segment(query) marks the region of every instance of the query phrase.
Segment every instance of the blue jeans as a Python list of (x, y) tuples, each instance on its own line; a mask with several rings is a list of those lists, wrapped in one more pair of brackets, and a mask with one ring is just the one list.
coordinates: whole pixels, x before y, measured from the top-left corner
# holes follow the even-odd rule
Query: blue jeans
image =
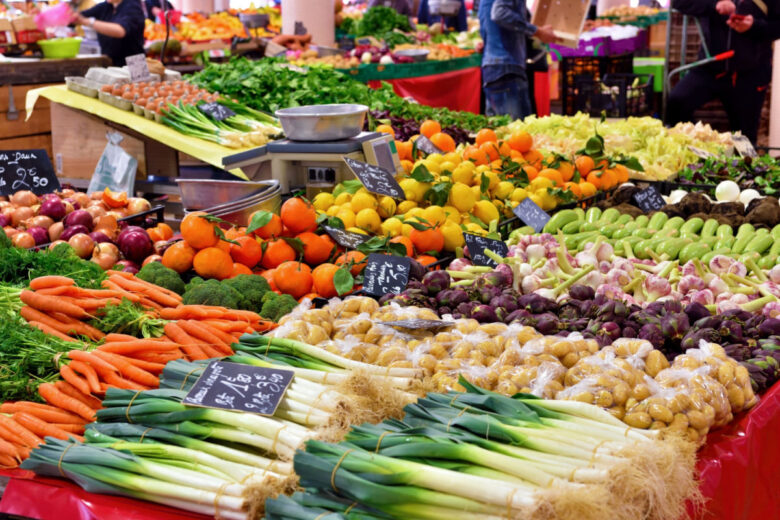
[(483, 87), (485, 99), (485, 111), (487, 116), (502, 115), (507, 115), (512, 116), (513, 120), (520, 119), (532, 114), (533, 110), (530, 102), (528, 81), (525, 75), (511, 74), (489, 83)]

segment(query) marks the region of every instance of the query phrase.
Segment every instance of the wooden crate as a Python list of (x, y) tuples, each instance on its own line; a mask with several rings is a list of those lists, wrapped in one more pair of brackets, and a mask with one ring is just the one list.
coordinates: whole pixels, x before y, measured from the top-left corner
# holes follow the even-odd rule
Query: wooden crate
[(45, 85), (16, 85), (12, 87), (15, 107), (18, 112), (18, 118), (10, 122), (6, 116), (9, 109), (8, 85), (0, 85), (0, 139), (14, 138), (51, 133), (49, 100), (43, 98), (39, 99), (30, 119), (25, 121), (27, 114), (25, 110), (25, 99), (28, 91)]
[(551, 25), (557, 37), (561, 38), (561, 45), (576, 48), (579, 43), (579, 38), (591, 3), (590, 0), (540, 0), (532, 17), (532, 23), (537, 26)]

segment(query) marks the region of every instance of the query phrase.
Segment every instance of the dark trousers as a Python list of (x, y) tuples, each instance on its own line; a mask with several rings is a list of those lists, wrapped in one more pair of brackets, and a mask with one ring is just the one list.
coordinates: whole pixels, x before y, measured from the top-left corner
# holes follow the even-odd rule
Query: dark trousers
[(769, 80), (766, 70), (735, 73), (731, 72), (720, 75), (706, 69), (693, 69), (676, 85), (669, 95), (667, 107), (667, 123), (672, 126), (679, 122), (692, 121), (695, 110), (711, 100), (718, 99), (722, 102), (727, 113), (731, 131), (740, 131), (754, 143), (756, 142), (762, 108)]
[(502, 115), (508, 115), (514, 119), (522, 119), (533, 113), (531, 105), (528, 80), (525, 74), (508, 74), (483, 86), (485, 101), (485, 112), (487, 116)]

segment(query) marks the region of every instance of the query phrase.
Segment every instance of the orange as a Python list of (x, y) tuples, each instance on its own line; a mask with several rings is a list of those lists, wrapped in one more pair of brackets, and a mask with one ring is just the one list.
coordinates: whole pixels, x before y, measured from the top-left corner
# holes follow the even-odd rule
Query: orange
[(499, 154), (498, 149), (496, 144), (492, 142), (486, 142), (478, 146), (479, 150), (484, 153), (488, 155), (490, 161), (495, 161), (493, 160), (499, 159)]
[(334, 284), (334, 279), (335, 273), (339, 270), (339, 266), (331, 263), (324, 263), (315, 268), (312, 272), (314, 289), (318, 294), (324, 298), (331, 298), (339, 295)]
[(415, 229), (412, 230), (409, 236), (417, 251), (422, 254), (427, 254), (430, 252), (440, 252), (444, 246), (444, 238), (443, 234), (439, 228), (431, 228), (423, 231)]
[(554, 182), (554, 184), (558, 187), (562, 186), (564, 182), (561, 173), (557, 170), (549, 168), (546, 168), (540, 171), (538, 176), (543, 178), (547, 178)]
[(251, 269), (261, 260), (263, 255), (261, 246), (254, 237), (244, 236), (233, 239), (240, 244), (238, 245), (232, 244), (230, 247), (230, 253), (235, 262), (237, 262)]
[(208, 247), (201, 250), (194, 256), (193, 263), (193, 268), (198, 275), (204, 278), (214, 278), (220, 280), (228, 278), (233, 274), (233, 261), (228, 253), (216, 247)]
[(522, 131), (512, 135), (508, 141), (510, 147), (515, 150), (522, 153), (526, 153), (530, 151), (533, 146), (533, 139), (529, 133), (524, 131)]
[(231, 278), (236, 276), (240, 274), (247, 274), (252, 275), (253, 273), (250, 268), (243, 264), (238, 262), (234, 262), (232, 271)]
[(400, 161), (408, 160), (412, 160), (412, 151), (413, 143), (396, 140), (395, 142)]
[(523, 156), (528, 163), (529, 164), (538, 170), (542, 170), (542, 162), (544, 159), (544, 155), (538, 150), (531, 150), (523, 154)]
[(594, 170), (595, 169), (603, 170), (609, 168), (609, 161), (606, 159), (601, 159), (595, 166)]
[(594, 196), (597, 192), (597, 187), (592, 183), (585, 181), (583, 181), (578, 184), (582, 193), (582, 198), (588, 198)]
[(196, 252), (194, 248), (184, 241), (179, 241), (167, 248), (162, 257), (162, 264), (167, 267), (179, 273), (185, 272), (191, 269)]
[(441, 132), (442, 129), (440, 124), (438, 122), (431, 120), (426, 120), (421, 124), (420, 129), (420, 134), (430, 138), (434, 135)]
[(610, 189), (615, 187), (618, 183), (617, 177), (617, 173), (615, 170), (607, 168), (607, 169), (603, 170), (602, 177), (602, 185), (604, 189)]
[(629, 181), (629, 172), (627, 167), (621, 164), (617, 164), (614, 168), (617, 175), (617, 182), (621, 184)]
[(562, 189), (571, 191), (574, 196), (578, 199), (582, 199), (582, 191), (579, 184), (571, 182), (565, 182)]
[(414, 247), (412, 242), (410, 238), (405, 236), (396, 236), (389, 241), (392, 243), (399, 243), (404, 245), (406, 249), (406, 256), (412, 257), (414, 252)]
[(315, 292), (311, 292), (309, 293), (304, 295), (298, 299), (298, 302), (301, 303), (305, 300), (307, 299), (312, 300), (315, 298), (320, 297), (318, 296), (320, 295)]
[(295, 250), (285, 241), (281, 239), (278, 239), (266, 242), (266, 247), (260, 264), (267, 269), (272, 269), (287, 261), (295, 260), (296, 256)]
[(510, 154), (510, 158), (516, 161), (517, 162), (525, 162), (525, 160), (522, 153), (514, 149), (511, 149)]
[[(277, 214), (273, 214), (270, 221), (265, 225), (253, 231), (254, 234), (263, 239), (270, 239), (281, 235), (282, 231), (282, 223), (281, 219)], [(249, 220), (251, 223), (252, 217), (259, 212), (255, 212), (250, 216)]]
[(463, 159), (466, 161), (472, 161), (478, 166), (487, 164), (490, 160), (490, 156), (485, 152), (481, 150), (475, 146), (470, 146), (465, 148), (463, 152)]
[(310, 203), (298, 197), (294, 197), (285, 201), (281, 208), (281, 219), (283, 224), (287, 228), (294, 234), (298, 234), (305, 231), (313, 231), (316, 227), (316, 211)]
[(575, 161), (575, 166), (580, 175), (584, 178), (595, 168), (595, 164), (592, 158), (584, 155), (579, 157)]
[(358, 251), (350, 251), (339, 256), (334, 263), (338, 266), (344, 265), (348, 266), (352, 275), (357, 276), (366, 267), (366, 255)]
[(434, 145), (445, 153), (455, 152), (456, 144), (453, 138), (447, 134), (442, 132), (438, 132), (429, 138)]
[(503, 157), (511, 157), (512, 150), (510, 146), (509, 146), (507, 142), (502, 142), (499, 144), (498, 151), (500, 156)]
[(149, 235), (153, 242), (170, 240), (173, 236), (173, 231), (169, 224), (161, 223), (156, 226), (147, 230), (148, 235)]
[(239, 237), (247, 235), (245, 234), (247, 233), (240, 231), (240, 229), (236, 227), (232, 227), (225, 231), (224, 230), (224, 235), (226, 239), (230, 240), (234, 240)]
[(378, 125), (375, 130), (377, 132), (383, 133), (391, 135), (395, 138), (395, 132), (391, 125), (381, 124), (383, 125)]
[(287, 261), (278, 266), (275, 270), (274, 277), (274, 281), (279, 290), (283, 293), (288, 294), (297, 299), (310, 292), (313, 285), (313, 280), (311, 268), (307, 265), (301, 262), (291, 261)]
[(164, 241), (165, 240), (160, 230), (155, 227), (146, 230), (147, 233), (152, 242)]
[(274, 277), (275, 269), (270, 269), (263, 271), (259, 274), (266, 279), (269, 284), (271, 290), (276, 292), (278, 289), (274, 281)]
[(574, 167), (572, 163), (565, 161), (561, 161), (557, 169), (560, 172), (564, 182), (569, 182), (573, 178), (574, 172)]
[(529, 165), (524, 165), (522, 168), (525, 172), (529, 180), (530, 181), (538, 177), (539, 173), (538, 169), (533, 166)]
[(219, 240), (217, 244), (212, 247), (215, 247), (224, 251), (229, 254), (230, 254), (231, 248), (231, 244), (228, 242), (224, 240)]
[(208, 221), (204, 216), (208, 214), (204, 212), (193, 212), (185, 216), (180, 225), (180, 231), (184, 240), (197, 250), (214, 246), (218, 243), (219, 239), (215, 231), (216, 224)]
[(105, 205), (112, 209), (119, 208), (127, 206), (128, 202), (127, 192), (114, 192), (110, 190), (110, 188), (106, 187), (102, 194), (102, 200)]
[(475, 143), (477, 146), (481, 146), (484, 143), (488, 142), (497, 143), (497, 137), (494, 131), (486, 128), (479, 131), (476, 136)]
[(587, 182), (591, 183), (597, 189), (603, 189), (603, 184), (602, 186), (603, 180), (601, 176), (600, 177), (600, 172), (594, 170), (589, 173), (586, 178)]
[(434, 263), (439, 260), (435, 257), (430, 255), (419, 255), (414, 259), (426, 267)]
[(328, 241), (324, 240), (321, 236), (311, 232), (305, 232), (300, 234), (295, 237), (303, 241), (304, 253), (304, 259), (306, 263), (312, 266), (318, 265), (328, 260), (333, 250), (333, 245)]

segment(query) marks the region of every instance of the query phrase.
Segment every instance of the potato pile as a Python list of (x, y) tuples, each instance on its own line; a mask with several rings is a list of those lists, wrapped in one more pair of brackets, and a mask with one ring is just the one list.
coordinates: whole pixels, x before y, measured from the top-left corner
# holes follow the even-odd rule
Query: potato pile
[(701, 441), (710, 428), (727, 424), (734, 414), (752, 407), (756, 402), (747, 371), (727, 355), (720, 346), (702, 341), (699, 349), (691, 349), (676, 358), (670, 366), (665, 356), (647, 341), (638, 339), (620, 339), (600, 350), (596, 341), (574, 333), (567, 337), (543, 336), (533, 328), (515, 324), (492, 323), (482, 324), (470, 319), (453, 320), (451, 326), (434, 329), (413, 329), (393, 327), (382, 322), (419, 319), (438, 320), (436, 313), (428, 309), (390, 305), (380, 307), (372, 298), (353, 297), (335, 301), (321, 309), (307, 309), (302, 306), (282, 320), (273, 335), (302, 341), (355, 360), (390, 367), (424, 368), (434, 391), (464, 390), (458, 382), (460, 375), (477, 386), (509, 395), (522, 392), (548, 398), (576, 400), (599, 405), (631, 426), (650, 429), (672, 429), (686, 434), (692, 441)]

